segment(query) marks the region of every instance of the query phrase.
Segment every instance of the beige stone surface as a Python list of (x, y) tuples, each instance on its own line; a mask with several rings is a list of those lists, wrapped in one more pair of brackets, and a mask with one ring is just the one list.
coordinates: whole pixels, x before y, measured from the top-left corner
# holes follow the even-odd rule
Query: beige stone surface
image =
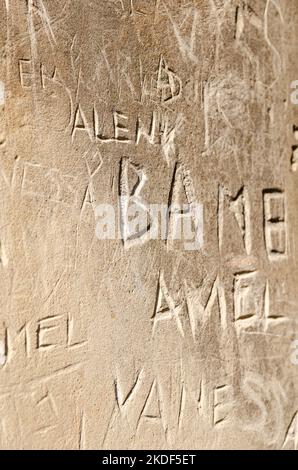
[[(298, 78), (298, 0), (1, 0), (0, 133), (0, 285), (0, 448), (27, 449), (205, 449), (224, 448), (271, 449), (298, 448), (298, 368), (297, 281), (298, 175), (297, 170), (298, 98), (294, 83)], [(197, 202), (203, 210), (203, 225), (200, 229), (199, 246), (188, 249), (184, 240), (173, 240), (173, 212), (165, 238), (148, 236), (153, 220), (148, 211), (149, 204), (183, 203), (192, 208)], [(137, 200), (140, 211), (150, 217), (144, 233), (100, 240), (96, 231), (100, 218), (97, 206), (110, 203), (126, 231), (128, 206), (118, 196)]]

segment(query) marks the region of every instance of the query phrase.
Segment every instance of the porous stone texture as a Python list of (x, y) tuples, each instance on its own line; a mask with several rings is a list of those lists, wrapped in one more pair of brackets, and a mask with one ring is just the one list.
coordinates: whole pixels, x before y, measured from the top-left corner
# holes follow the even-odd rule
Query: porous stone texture
[[(298, 76), (298, 0), (1, 0), (0, 141), (0, 252), (1, 304), (0, 341), (0, 443), (1, 449), (224, 449), (292, 449), (298, 446), (297, 260), (298, 196), (298, 94), (294, 86)], [(177, 214), (171, 209), (165, 235), (150, 236), (154, 219), (150, 203), (171, 208), (173, 203), (189, 206), (189, 212), (180, 216), (192, 220), (194, 243), (173, 237)], [(108, 203), (116, 212), (116, 239), (99, 237), (103, 214), (98, 208)], [(132, 203), (148, 218), (148, 225), (132, 234), (128, 211)]]

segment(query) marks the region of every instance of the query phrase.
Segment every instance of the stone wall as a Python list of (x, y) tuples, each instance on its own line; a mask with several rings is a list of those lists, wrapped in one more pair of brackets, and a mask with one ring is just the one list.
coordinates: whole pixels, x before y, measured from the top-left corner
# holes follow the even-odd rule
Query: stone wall
[(223, 448), (274, 449), (298, 447), (298, 328), (297, 324), (298, 134), (298, 0), (1, 0), (0, 131), (0, 316), (0, 448), (49, 449), (204, 449)]

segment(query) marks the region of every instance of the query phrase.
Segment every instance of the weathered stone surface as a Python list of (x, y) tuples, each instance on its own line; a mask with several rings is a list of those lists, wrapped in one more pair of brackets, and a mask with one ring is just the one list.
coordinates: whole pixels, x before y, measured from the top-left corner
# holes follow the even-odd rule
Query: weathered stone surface
[[(274, 449), (298, 447), (297, 283), (298, 173), (298, 98), (294, 82), (298, 79), (297, 0), (1, 0), (0, 170), (1, 207), (0, 258), (1, 297), (0, 448), (129, 448), (243, 448)], [(171, 212), (167, 230), (153, 240), (148, 234), (153, 222), (152, 212), (143, 233), (129, 236), (127, 213), (130, 201), (148, 216), (149, 204), (162, 204), (165, 209), (174, 203), (184, 203), (192, 210), (200, 204), (193, 226), (197, 243), (173, 239), (175, 212)], [(116, 239), (99, 239), (100, 203), (114, 206), (122, 230)]]

